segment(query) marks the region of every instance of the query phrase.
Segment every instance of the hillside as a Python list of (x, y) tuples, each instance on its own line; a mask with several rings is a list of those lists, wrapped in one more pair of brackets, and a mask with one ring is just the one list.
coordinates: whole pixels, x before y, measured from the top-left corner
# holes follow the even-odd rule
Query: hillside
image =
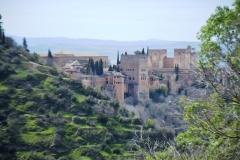
[[(133, 157), (138, 149), (130, 142), (134, 135), (134, 130), (138, 133), (142, 124), (141, 120), (124, 108), (119, 105), (118, 101), (114, 101), (89, 87), (85, 88), (80, 81), (77, 81), (60, 72), (54, 67), (45, 65), (43, 61), (39, 58), (37, 54), (30, 54), (22, 46), (17, 46), (11, 38), (6, 37), (6, 43), (0, 46), (0, 148), (0, 159), (92, 159), (104, 159), (129, 158)], [(173, 133), (165, 131), (153, 131), (148, 133), (152, 139), (164, 140), (163, 133), (167, 139), (173, 138)]]

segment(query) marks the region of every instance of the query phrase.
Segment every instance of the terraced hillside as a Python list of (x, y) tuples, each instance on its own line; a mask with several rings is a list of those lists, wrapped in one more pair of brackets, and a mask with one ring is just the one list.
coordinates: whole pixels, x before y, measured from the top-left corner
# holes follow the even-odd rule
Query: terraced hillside
[[(17, 46), (13, 40), (7, 37), (7, 43), (0, 46), (0, 159), (98, 159), (130, 159), (134, 157), (137, 150), (141, 150), (131, 143), (131, 140), (134, 136), (133, 132), (138, 131), (142, 124), (141, 120), (128, 112), (127, 110), (119, 105), (118, 101), (112, 100), (91, 88), (82, 86), (81, 82), (73, 79), (69, 77), (52, 66), (48, 66), (39, 58), (37, 54), (30, 54), (22, 46)], [(150, 138), (159, 140), (163, 139), (162, 135), (158, 132), (149, 132)], [(166, 138), (172, 138), (172, 134), (164, 132)]]

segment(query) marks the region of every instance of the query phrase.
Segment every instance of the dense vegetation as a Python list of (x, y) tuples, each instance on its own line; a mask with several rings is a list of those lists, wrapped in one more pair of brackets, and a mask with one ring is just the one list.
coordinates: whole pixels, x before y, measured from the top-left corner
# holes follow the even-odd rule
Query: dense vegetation
[(202, 42), (201, 49), (199, 53), (198, 66), (199, 69), (196, 76), (199, 77), (199, 87), (187, 97), (183, 97), (181, 102), (185, 108), (183, 116), (184, 120), (189, 124), (186, 132), (178, 134), (176, 142), (169, 142), (172, 144), (168, 149), (163, 152), (160, 152), (154, 155), (150, 155), (149, 159), (176, 159), (234, 159), (239, 159), (240, 155), (240, 80), (240, 7), (240, 0), (236, 0), (233, 5), (232, 9), (225, 7), (217, 7), (215, 14), (211, 15), (206, 25), (202, 27), (198, 35), (199, 40)]

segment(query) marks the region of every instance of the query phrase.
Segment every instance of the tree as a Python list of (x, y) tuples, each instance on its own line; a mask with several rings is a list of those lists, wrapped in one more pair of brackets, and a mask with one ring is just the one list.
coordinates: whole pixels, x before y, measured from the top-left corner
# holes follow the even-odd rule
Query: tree
[(49, 48), (48, 53), (48, 58), (52, 58), (52, 54)]
[(110, 65), (108, 71), (113, 71), (112, 65)]
[(142, 54), (144, 55), (145, 54), (144, 47), (142, 50)]
[(240, 155), (240, 132), (239, 128), (240, 124), (240, 48), (240, 0), (235, 0), (232, 10), (228, 7), (217, 7), (215, 13), (210, 16), (205, 26), (203, 26), (198, 34), (198, 39), (202, 42), (200, 46), (201, 50), (198, 54), (198, 68), (199, 68), (197, 77), (200, 77), (202, 83), (204, 83), (206, 87), (204, 93), (207, 93), (201, 97), (199, 95), (186, 97), (182, 99), (181, 103), (185, 106), (184, 118), (189, 124), (187, 131), (178, 135), (177, 139), (179, 146), (184, 150), (189, 150), (188, 147), (192, 148), (192, 155), (198, 156), (202, 156), (203, 159), (239, 159)]
[(95, 63), (95, 70), (97, 75), (99, 75), (99, 62), (97, 60)]
[(179, 68), (178, 64), (176, 65), (175, 63), (175, 68), (176, 80), (177, 82), (179, 79)]
[(127, 52), (125, 52), (125, 55), (127, 55)]
[(113, 65), (113, 70), (116, 71), (117, 70), (117, 66), (115, 65)]
[(92, 73), (95, 74), (96, 70), (95, 69), (94, 59), (92, 58), (90, 58), (90, 65)]
[(116, 71), (119, 72), (120, 72), (120, 67), (118, 65)]
[(147, 47), (147, 56), (149, 53), (149, 47)]
[(53, 65), (52, 58), (52, 54), (49, 48), (48, 53), (48, 55), (47, 64), (51, 66)]
[(103, 63), (102, 59), (100, 59), (99, 64), (99, 75), (102, 75), (103, 73)]
[(136, 54), (134, 55), (139, 55), (143, 53), (138, 50), (133, 52)]
[(27, 48), (27, 42), (25, 36), (23, 39), (23, 46), (25, 49), (25, 50), (29, 52), (29, 50)]
[(117, 61), (117, 65), (121, 64), (120, 63), (119, 56), (119, 50), (118, 52)]
[(86, 72), (87, 75), (90, 75), (91, 69), (91, 58), (89, 58), (89, 59)]

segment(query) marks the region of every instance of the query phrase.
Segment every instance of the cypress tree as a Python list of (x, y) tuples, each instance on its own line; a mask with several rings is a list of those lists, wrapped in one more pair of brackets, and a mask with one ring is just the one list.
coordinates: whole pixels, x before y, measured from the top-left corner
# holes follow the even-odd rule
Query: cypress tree
[(102, 59), (100, 59), (99, 64), (99, 75), (102, 75), (103, 73), (103, 63)]
[(23, 41), (23, 48), (24, 46), (25, 50), (29, 50), (27, 48), (27, 42), (24, 36)]
[(115, 69), (115, 72), (117, 68), (116, 65), (113, 65), (113, 72)]
[(142, 50), (142, 54), (144, 55), (145, 54), (144, 47)]
[(99, 65), (97, 60), (95, 63), (95, 70), (97, 75), (99, 75)]
[(108, 71), (113, 71), (112, 65), (110, 65)]
[(125, 52), (125, 55), (127, 55), (127, 52)]
[(119, 57), (119, 50), (118, 52), (117, 61), (117, 65), (120, 64)]
[(120, 72), (120, 69), (118, 65), (116, 71), (119, 72)]
[(47, 64), (51, 66), (52, 66), (53, 62), (52, 64), (52, 55), (50, 49), (48, 51), (48, 55)]
[(147, 47), (147, 56), (149, 53), (149, 47)]
[(94, 74), (95, 74), (95, 70), (94, 59), (92, 58), (90, 58), (90, 66), (93, 73)]
[(52, 58), (52, 54), (49, 48), (48, 53), (48, 58)]

